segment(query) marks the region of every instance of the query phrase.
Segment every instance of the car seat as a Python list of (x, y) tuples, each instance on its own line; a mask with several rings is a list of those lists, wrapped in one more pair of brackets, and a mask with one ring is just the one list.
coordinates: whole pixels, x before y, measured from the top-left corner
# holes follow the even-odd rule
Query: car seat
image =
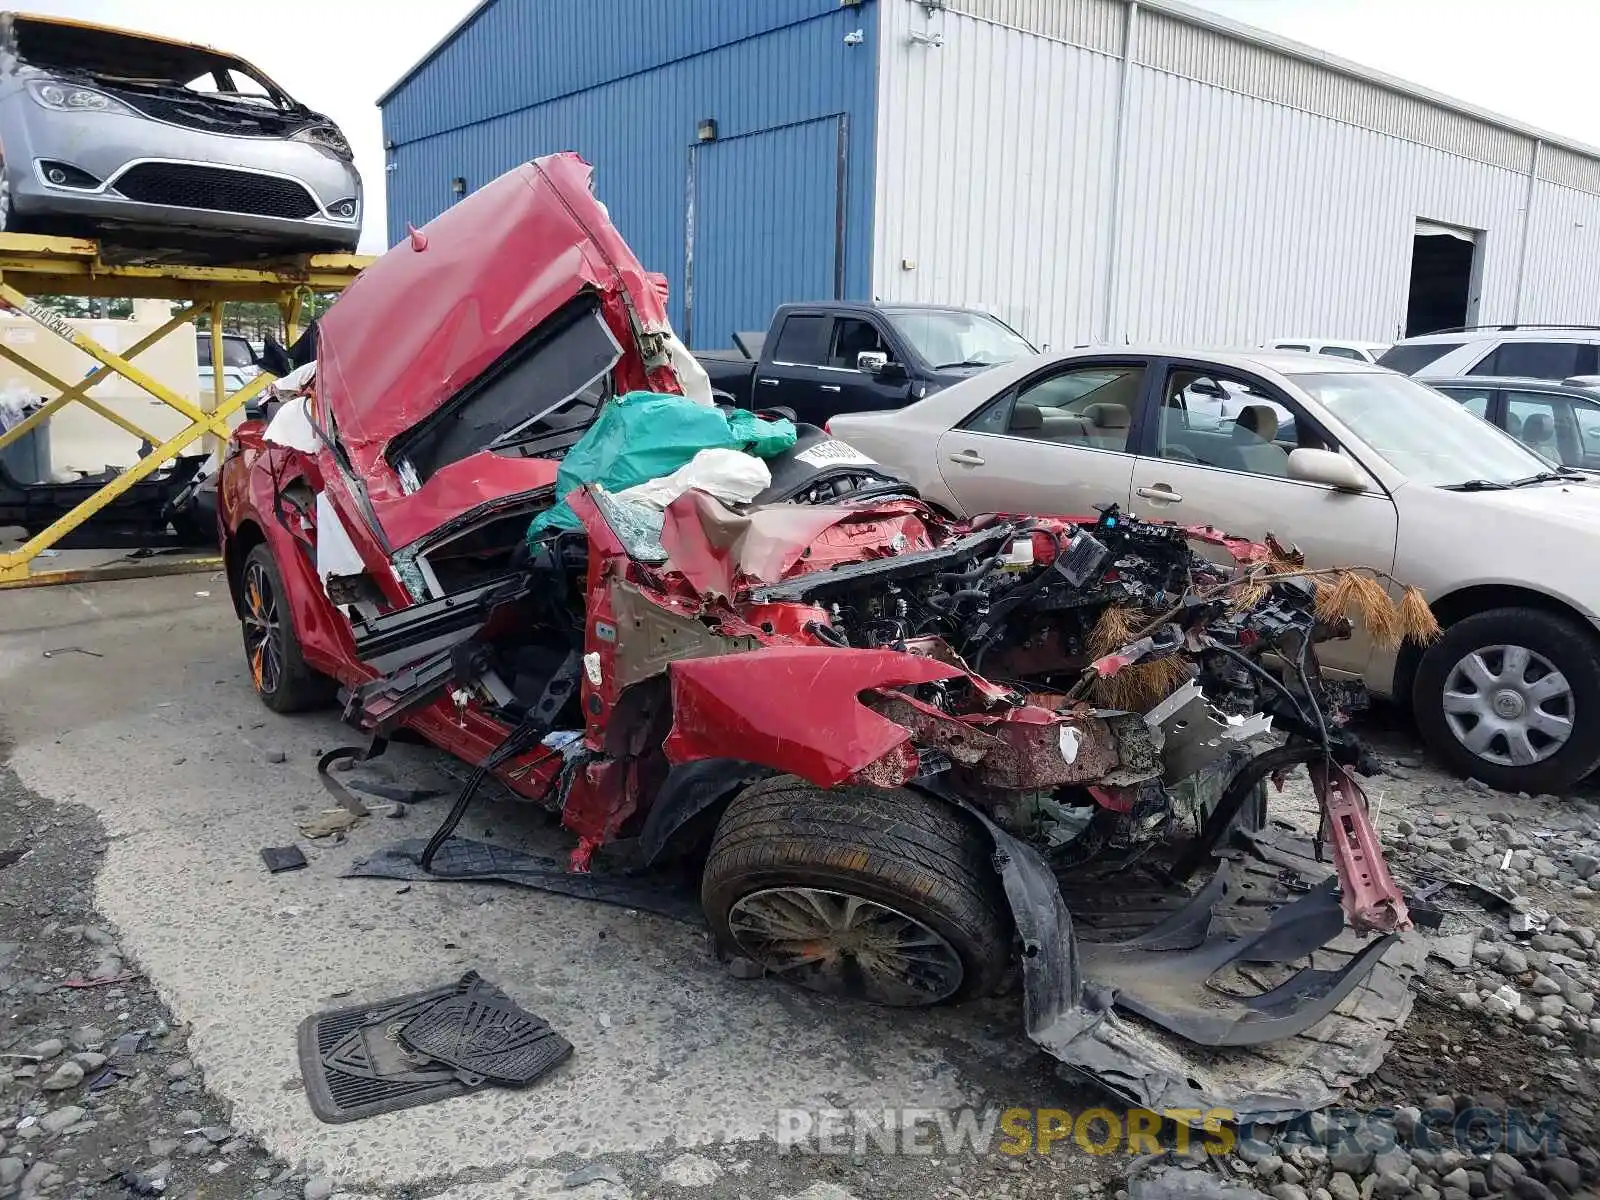
[(1127, 443), (1127, 431), (1131, 423), (1131, 413), (1125, 405), (1103, 402), (1090, 405), (1084, 409), (1082, 415), (1091, 425), (1090, 442), (1103, 448), (1124, 449)]
[(1519, 439), (1537, 452), (1550, 458), (1559, 460), (1559, 453), (1555, 444), (1553, 423), (1551, 417), (1544, 413), (1532, 413), (1523, 419)]
[(1045, 408), (1026, 401), (1020, 401), (1015, 404), (1007, 432), (1028, 438), (1063, 443), (1089, 443), (1092, 427), (1087, 420), (1055, 408)]
[(1232, 442), (1239, 468), (1254, 473), (1279, 477), (1288, 477), (1288, 453), (1276, 443), (1279, 419), (1276, 411), (1268, 405), (1254, 404), (1245, 406), (1235, 419), (1232, 434)]
[(1008, 433), (1035, 438), (1043, 436), (1044, 426), (1043, 414), (1037, 405), (1019, 400), (1013, 408), (1007, 429)]

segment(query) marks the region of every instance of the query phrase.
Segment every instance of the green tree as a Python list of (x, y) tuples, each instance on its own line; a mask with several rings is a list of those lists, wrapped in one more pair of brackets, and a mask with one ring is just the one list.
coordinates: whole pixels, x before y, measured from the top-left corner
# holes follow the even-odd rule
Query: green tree
[(133, 309), (132, 300), (117, 298), (99, 298), (46, 294), (32, 297), (40, 305), (69, 318), (77, 319), (100, 318), (125, 319), (131, 318)]
[[(277, 303), (268, 301), (237, 301), (224, 304), (223, 327), (225, 332), (243, 335), (258, 343), (270, 335), (281, 342), (285, 339), (281, 313)], [(300, 314), (301, 329), (327, 311), (338, 293), (313, 293), (302, 298)], [(210, 314), (202, 312), (196, 319), (195, 328), (203, 333), (210, 330)], [(171, 310), (174, 314), (181, 310), (183, 304), (175, 302)]]

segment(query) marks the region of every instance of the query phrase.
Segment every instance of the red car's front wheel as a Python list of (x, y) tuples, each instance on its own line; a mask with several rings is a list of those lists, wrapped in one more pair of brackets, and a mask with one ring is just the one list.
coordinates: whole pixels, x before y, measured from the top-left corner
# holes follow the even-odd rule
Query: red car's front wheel
[(312, 669), (303, 658), (294, 628), (280, 572), (267, 545), (263, 543), (251, 549), (243, 567), (240, 596), (241, 621), (247, 667), (255, 690), (267, 706), (278, 713), (293, 713), (321, 707), (330, 702), (337, 689), (334, 681)]

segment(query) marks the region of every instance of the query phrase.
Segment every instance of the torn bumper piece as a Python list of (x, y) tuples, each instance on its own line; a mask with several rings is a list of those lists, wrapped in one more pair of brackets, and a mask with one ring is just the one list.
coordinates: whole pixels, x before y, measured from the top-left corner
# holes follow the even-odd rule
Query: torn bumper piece
[[(1080, 943), (1053, 873), (1039, 853), (969, 808), (994, 838), (995, 858), (1022, 947), (1025, 1019), (1029, 1038), (1072, 1071), (1087, 1076), (1128, 1102), (1198, 1126), (1219, 1113), (1240, 1124), (1283, 1122), (1335, 1102), (1342, 1088), (1376, 1068), (1388, 1032), (1403, 1023), (1411, 998), (1396, 954), (1397, 934), (1372, 939), (1354, 953), (1329, 951), (1329, 946), (1350, 936), (1331, 874), (1273, 911), (1258, 907), (1256, 929), (1244, 931), (1228, 901), (1266, 880), (1318, 869), (1310, 856), (1273, 844), (1274, 860), (1248, 863), (1240, 880), (1229, 862), (1188, 903), (1142, 934), (1120, 942)], [(1278, 967), (1317, 956), (1332, 959), (1329, 966), (1309, 966), (1251, 996), (1215, 982), (1232, 968)], [(1195, 1055), (1195, 1046), (1231, 1051), (1221, 1055)], [(1252, 849), (1273, 837), (1257, 834)]]
[(1144, 937), (1128, 942), (1092, 946), (1081, 953), (1083, 966), (1096, 987), (1109, 990), (1113, 1003), (1197, 1044), (1218, 1047), (1254, 1046), (1296, 1037), (1329, 1014), (1372, 967), (1392, 941), (1392, 934), (1375, 940), (1337, 971), (1304, 968), (1288, 980), (1258, 995), (1233, 998), (1208, 984), (1213, 977), (1232, 964), (1275, 965), (1306, 959), (1341, 932), (1346, 922), (1331, 879), (1275, 912), (1265, 929), (1251, 936), (1208, 936), (1210, 923), (1201, 929), (1191, 917), (1210, 914), (1227, 889), (1227, 866), (1215, 877), (1225, 886), (1204, 891), (1172, 920), (1189, 923), (1196, 935), (1194, 945), (1185, 949), (1148, 945)]

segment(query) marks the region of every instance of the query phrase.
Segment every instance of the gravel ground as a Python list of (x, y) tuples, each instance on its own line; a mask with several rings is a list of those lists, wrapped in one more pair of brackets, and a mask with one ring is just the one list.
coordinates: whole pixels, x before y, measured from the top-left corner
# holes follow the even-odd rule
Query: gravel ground
[[(1425, 903), (1437, 910), (1438, 928), (1420, 932), (1428, 949), (1413, 1016), (1372, 1078), (1351, 1090), (1345, 1110), (1278, 1135), (1256, 1153), (1218, 1165), (1286, 1200), (1371, 1196), (1450, 1200), (1482, 1196), (1594, 1196), (1600, 1179), (1600, 1021), (1593, 1016), (1600, 987), (1600, 804), (1591, 790), (1569, 797), (1509, 795), (1435, 771), (1418, 752), (1402, 719), (1380, 709), (1361, 728), (1385, 765), (1385, 774), (1364, 782), (1393, 875), (1408, 892), (1442, 880), (1447, 885)], [(1273, 816), (1306, 831), (1316, 827), (1316, 804), (1304, 779), (1291, 779), (1272, 805)], [(1537, 1131), (1550, 1118), (1558, 1134), (1549, 1144), (1519, 1153), (1507, 1131), (1519, 1122)]]
[(125, 1189), (140, 1194), (200, 1192), (220, 1200), (261, 1195), (280, 1171), (257, 1146), (231, 1128), (229, 1106), (206, 1091), (200, 1071), (186, 1054), (187, 1030), (176, 1025), (136, 963), (130, 961), (92, 906), (94, 874), (107, 842), (98, 821), (84, 808), (51, 804), (23, 790), (10, 770), (0, 767), (0, 1058), (0, 1193), (90, 1195)]

